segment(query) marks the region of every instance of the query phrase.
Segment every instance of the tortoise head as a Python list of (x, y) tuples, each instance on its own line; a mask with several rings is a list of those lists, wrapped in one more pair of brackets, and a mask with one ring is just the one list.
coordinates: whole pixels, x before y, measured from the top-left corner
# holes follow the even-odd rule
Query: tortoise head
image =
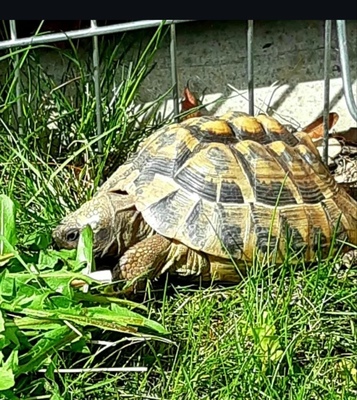
[(120, 240), (119, 237), (118, 227), (126, 226), (125, 221), (130, 222), (130, 215), (135, 211), (131, 196), (122, 194), (111, 193), (107, 193), (102, 195), (96, 196), (82, 205), (79, 209), (67, 215), (53, 231), (52, 236), (59, 248), (73, 249), (77, 247), (80, 234), (85, 227), (89, 225), (93, 232), (93, 251), (96, 256), (100, 256), (109, 255), (113, 252), (117, 253)]

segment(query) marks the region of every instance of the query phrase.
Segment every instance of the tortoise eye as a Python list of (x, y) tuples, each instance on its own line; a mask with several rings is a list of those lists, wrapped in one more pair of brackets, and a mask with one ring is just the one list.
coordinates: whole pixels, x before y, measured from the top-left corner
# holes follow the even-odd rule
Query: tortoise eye
[(66, 234), (66, 241), (71, 242), (73, 242), (77, 240), (79, 236), (79, 231), (76, 229), (71, 229), (73, 230), (69, 230)]

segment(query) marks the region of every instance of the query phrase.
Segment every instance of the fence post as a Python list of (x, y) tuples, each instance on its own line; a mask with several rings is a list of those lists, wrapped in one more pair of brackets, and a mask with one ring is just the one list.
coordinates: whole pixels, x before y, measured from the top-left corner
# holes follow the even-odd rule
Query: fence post
[(324, 50), (324, 100), (323, 123), (324, 128), (323, 145), (323, 159), (326, 165), (328, 164), (328, 146), (329, 124), (329, 113), (330, 91), (330, 73), (331, 47), (331, 20), (325, 20)]
[[(96, 112), (97, 136), (99, 137), (102, 132), (102, 123), (101, 100), (100, 76), (99, 65), (99, 57), (98, 36), (94, 34), (93, 39), (93, 65), (94, 69), (93, 74), (95, 90)], [(98, 155), (99, 163), (102, 155), (102, 139), (100, 139), (97, 144), (99, 153)], [(96, 20), (91, 20), (91, 29), (97, 29), (97, 24)]]
[(176, 32), (175, 25), (173, 22), (170, 26), (170, 53), (171, 67), (171, 71), (173, 91), (173, 100), (174, 116), (175, 122), (179, 122), (179, 118), (178, 116), (180, 111), (179, 109), (179, 105), (178, 82), (177, 62), (176, 45)]
[(354, 120), (357, 121), (357, 108), (356, 103), (353, 96), (349, 65), (349, 61), (347, 43), (346, 31), (345, 20), (336, 20), (339, 46), (340, 57), (341, 65), (341, 69), (343, 84), (345, 98), (349, 112)]
[(254, 74), (253, 51), (253, 20), (248, 20), (247, 39), (247, 71), (248, 83), (249, 105), (249, 114), (254, 116)]
[[(17, 113), (19, 124), (19, 132), (20, 136), (23, 136), (23, 124), (22, 126), (23, 120), (21, 94), (20, 72), (20, 68), (19, 55), (15, 53), (14, 57), (14, 61), (15, 60), (13, 64), (14, 72), (16, 83), (16, 94), (17, 100), (16, 98), (17, 108)], [(16, 21), (14, 20), (10, 20), (10, 26), (11, 40), (16, 40), (17, 38)]]

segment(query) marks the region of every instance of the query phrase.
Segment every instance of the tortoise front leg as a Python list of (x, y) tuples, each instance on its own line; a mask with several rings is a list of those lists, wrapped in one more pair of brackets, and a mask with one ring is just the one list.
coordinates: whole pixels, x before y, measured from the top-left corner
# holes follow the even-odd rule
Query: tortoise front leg
[(171, 243), (170, 240), (158, 234), (157, 234), (145, 239), (129, 248), (122, 256), (119, 261), (119, 264), (113, 269), (113, 280), (122, 279), (132, 282), (129, 283), (131, 290), (137, 289), (137, 282), (144, 282), (148, 279), (152, 279), (159, 275), (160, 275), (160, 270), (168, 254)]

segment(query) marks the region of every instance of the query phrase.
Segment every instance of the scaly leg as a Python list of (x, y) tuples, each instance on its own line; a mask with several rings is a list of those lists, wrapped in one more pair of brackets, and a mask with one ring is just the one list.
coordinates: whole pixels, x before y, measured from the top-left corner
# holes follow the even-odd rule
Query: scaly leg
[(113, 279), (123, 279), (130, 282), (129, 287), (124, 289), (126, 291), (130, 291), (138, 289), (137, 282), (144, 282), (148, 279), (152, 279), (159, 275), (160, 269), (163, 265), (168, 254), (171, 243), (172, 241), (158, 234), (154, 235), (145, 239), (131, 247), (123, 254), (119, 261), (119, 264), (113, 269)]

